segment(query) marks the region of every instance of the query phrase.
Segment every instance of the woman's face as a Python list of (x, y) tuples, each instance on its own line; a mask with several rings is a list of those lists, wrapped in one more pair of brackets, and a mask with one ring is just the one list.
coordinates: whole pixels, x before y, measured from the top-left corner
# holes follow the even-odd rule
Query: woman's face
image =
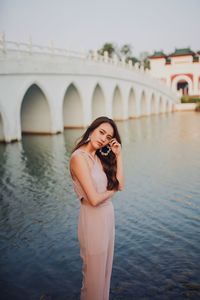
[(103, 123), (97, 127), (91, 134), (90, 137), (90, 141), (95, 149), (99, 149), (103, 147), (109, 143), (113, 137), (114, 131), (112, 126), (108, 123)]

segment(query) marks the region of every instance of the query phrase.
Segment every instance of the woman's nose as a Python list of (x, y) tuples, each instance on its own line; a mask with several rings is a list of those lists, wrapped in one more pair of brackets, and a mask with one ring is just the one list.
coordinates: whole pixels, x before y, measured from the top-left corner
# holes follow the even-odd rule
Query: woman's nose
[(106, 141), (106, 137), (102, 136), (104, 137), (101, 137), (101, 141), (104, 142)]

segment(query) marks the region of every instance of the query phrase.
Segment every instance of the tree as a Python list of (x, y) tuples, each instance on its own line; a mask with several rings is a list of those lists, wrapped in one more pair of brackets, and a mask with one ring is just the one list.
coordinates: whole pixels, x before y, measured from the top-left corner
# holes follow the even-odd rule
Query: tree
[(133, 66), (135, 63), (140, 63), (140, 62), (136, 57), (130, 56), (132, 57), (127, 57), (126, 60), (127, 64), (129, 60), (132, 61)]
[(144, 51), (140, 53), (140, 59), (138, 59), (132, 55), (132, 45), (130, 44), (125, 44), (121, 46), (121, 48), (118, 47), (114, 44), (110, 42), (106, 42), (102, 47), (102, 48), (98, 50), (98, 52), (100, 55), (104, 55), (104, 52), (107, 51), (110, 58), (112, 58), (114, 54), (118, 57), (119, 60), (125, 59), (126, 64), (127, 62), (131, 60), (133, 65), (138, 62), (141, 67), (143, 65), (145, 69), (150, 69), (150, 64), (148, 59), (149, 53)]
[(141, 51), (139, 58), (140, 56), (140, 65), (143, 65), (144, 67), (144, 69), (150, 69), (150, 62), (148, 58), (150, 55), (150, 53), (146, 51), (142, 52)]
[(140, 62), (137, 58), (132, 55), (132, 45), (128, 44), (124, 44), (121, 48), (120, 53), (121, 51), (121, 53), (125, 58), (126, 63), (128, 63), (128, 61), (132, 61), (133, 66), (136, 63)]
[(104, 44), (102, 48), (98, 50), (98, 53), (101, 55), (103, 55), (106, 50), (108, 52), (108, 56), (111, 57), (112, 57), (115, 52), (116, 54), (116, 45), (115, 47), (112, 43), (108, 43), (108, 42)]
[(122, 46), (120, 50), (120, 52), (123, 53), (121, 54), (125, 56), (125, 58), (133, 56), (132, 55), (132, 46), (130, 44), (126, 44)]

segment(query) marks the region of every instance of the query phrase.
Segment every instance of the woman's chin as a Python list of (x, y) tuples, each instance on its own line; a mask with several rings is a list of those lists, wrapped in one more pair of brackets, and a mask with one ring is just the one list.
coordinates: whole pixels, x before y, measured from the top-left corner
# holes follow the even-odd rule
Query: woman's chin
[(99, 149), (103, 147), (102, 146), (100, 143), (96, 142), (94, 146), (97, 151)]

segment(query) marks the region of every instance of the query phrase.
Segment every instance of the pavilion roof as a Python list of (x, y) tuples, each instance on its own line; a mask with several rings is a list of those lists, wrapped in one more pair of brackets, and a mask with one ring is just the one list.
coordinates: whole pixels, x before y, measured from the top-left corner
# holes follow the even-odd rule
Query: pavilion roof
[(175, 49), (175, 51), (169, 55), (170, 57), (183, 56), (189, 55), (193, 56), (195, 55), (195, 51), (194, 53), (190, 48), (183, 48), (179, 49)]
[(165, 55), (163, 51), (154, 51), (154, 54), (148, 57), (148, 58), (152, 59), (156, 58), (154, 59), (159, 58), (165, 58), (168, 56), (166, 55)]

